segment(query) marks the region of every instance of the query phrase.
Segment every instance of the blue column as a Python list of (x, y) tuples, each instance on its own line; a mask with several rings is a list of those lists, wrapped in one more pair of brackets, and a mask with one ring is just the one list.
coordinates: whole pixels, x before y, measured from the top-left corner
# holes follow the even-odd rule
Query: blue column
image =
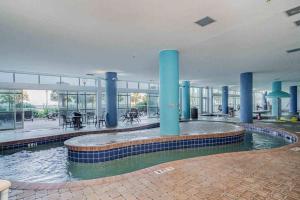
[(296, 115), (297, 113), (297, 86), (290, 86), (290, 112), (292, 115)]
[(253, 76), (252, 72), (247, 72), (245, 73), (241, 73), (240, 76), (240, 121), (243, 123), (252, 123), (253, 121), (253, 114), (252, 116), (253, 108), (253, 96), (252, 92), (253, 88)]
[[(281, 99), (279, 98), (272, 98), (272, 116), (278, 117), (277, 118), (281, 116)], [(282, 87), (282, 85), (281, 81), (276, 81), (272, 83), (272, 92), (279, 91), (281, 91)]]
[(190, 120), (190, 82), (188, 81), (183, 81), (182, 84), (182, 110), (183, 118), (188, 120), (189, 118)]
[(228, 86), (223, 86), (222, 89), (222, 113), (224, 114), (228, 114)]
[(106, 75), (106, 126), (109, 127), (116, 127), (118, 123), (117, 116), (117, 73), (113, 72), (106, 72), (105, 77)]
[(159, 68), (160, 78), (160, 92), (159, 90), (160, 96), (160, 135), (179, 135), (180, 131), (179, 124), (179, 54), (177, 50), (162, 50), (159, 55), (159, 64), (160, 70)]

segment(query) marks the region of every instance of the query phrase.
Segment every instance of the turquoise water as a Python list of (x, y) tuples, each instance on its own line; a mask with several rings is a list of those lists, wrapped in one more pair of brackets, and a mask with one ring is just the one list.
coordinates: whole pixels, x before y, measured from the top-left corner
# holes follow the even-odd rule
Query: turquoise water
[(8, 151), (0, 153), (0, 179), (14, 180), (32, 182), (62, 182), (76, 180), (82, 180), (117, 175), (134, 171), (140, 169), (166, 162), (176, 160), (195, 157), (221, 153), (273, 148), (282, 146), (288, 144), (284, 139), (258, 133), (254, 133), (246, 132), (244, 142), (237, 144), (233, 144), (221, 146), (207, 147), (179, 150), (164, 151), (127, 157), (122, 159), (106, 162), (105, 163), (89, 164), (77, 163), (69, 162), (67, 158), (67, 149), (60, 143), (40, 146), (33, 149), (26, 149), (15, 151)]

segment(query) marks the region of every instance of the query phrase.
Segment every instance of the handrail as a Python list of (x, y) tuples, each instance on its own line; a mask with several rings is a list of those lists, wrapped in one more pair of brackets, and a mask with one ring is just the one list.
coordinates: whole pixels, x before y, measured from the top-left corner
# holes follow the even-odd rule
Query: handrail
[(11, 185), (12, 184), (8, 181), (4, 180), (0, 180), (0, 199), (3, 200), (8, 200), (8, 192)]

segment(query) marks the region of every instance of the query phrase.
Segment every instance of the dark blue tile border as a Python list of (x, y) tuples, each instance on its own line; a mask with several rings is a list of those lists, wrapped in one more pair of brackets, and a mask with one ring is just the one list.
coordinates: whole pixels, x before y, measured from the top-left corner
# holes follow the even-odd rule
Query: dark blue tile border
[(244, 127), (246, 131), (250, 131), (257, 132), (269, 135), (274, 136), (280, 137), (284, 139), (290, 143), (294, 143), (298, 141), (298, 137), (292, 134), (287, 131), (279, 129), (275, 129), (267, 127), (260, 127), (253, 124), (240, 124), (240, 126)]
[(239, 134), (241, 135), (223, 137), (217, 138), (203, 138), (195, 139), (179, 140), (163, 142), (158, 142), (142, 144), (112, 149), (108, 150), (100, 151), (78, 151), (68, 150), (68, 157), (70, 161), (84, 163), (95, 163), (109, 161), (126, 157), (134, 155), (149, 153), (153, 152), (170, 150), (179, 149), (196, 148), (201, 147), (221, 145), (242, 142), (244, 139), (244, 134)]

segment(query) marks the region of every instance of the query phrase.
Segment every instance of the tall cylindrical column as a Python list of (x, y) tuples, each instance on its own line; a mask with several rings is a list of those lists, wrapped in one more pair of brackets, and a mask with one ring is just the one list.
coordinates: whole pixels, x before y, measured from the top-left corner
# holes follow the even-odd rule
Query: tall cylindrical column
[(253, 117), (252, 112), (253, 112), (252, 108), (253, 100), (253, 93), (252, 95), (253, 87), (253, 76), (252, 72), (247, 72), (245, 73), (241, 73), (240, 76), (240, 121), (243, 123), (252, 123), (253, 121)]
[[(272, 116), (278, 117), (277, 118), (281, 116), (281, 99), (279, 98), (273, 98), (272, 101)], [(281, 91), (282, 87), (282, 85), (281, 81), (276, 81), (272, 83), (272, 92), (279, 91)]]
[(228, 86), (223, 86), (222, 89), (222, 113), (224, 114), (228, 114)]
[(296, 115), (297, 113), (297, 86), (290, 86), (290, 110), (289, 110), (292, 115)]
[(190, 82), (188, 81), (183, 81), (182, 84), (182, 114), (184, 119), (190, 119)]
[(106, 113), (106, 126), (109, 127), (116, 127), (118, 123), (117, 116), (117, 73), (113, 72), (106, 72)]
[(160, 89), (159, 94), (160, 92), (160, 135), (179, 135), (180, 131), (179, 124), (179, 54), (177, 50), (162, 50), (159, 55)]

